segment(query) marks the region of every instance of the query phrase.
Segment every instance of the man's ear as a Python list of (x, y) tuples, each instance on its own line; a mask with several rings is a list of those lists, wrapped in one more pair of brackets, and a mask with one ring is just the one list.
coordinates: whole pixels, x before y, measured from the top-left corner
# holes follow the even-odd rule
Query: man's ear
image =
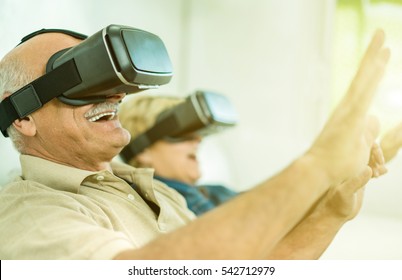
[[(25, 117), (24, 118), (15, 120), (12, 125), (22, 134), (28, 136), (34, 136), (36, 133), (36, 128), (35, 123), (31, 115), (29, 115)], [(7, 92), (3, 94), (3, 100), (12, 94)]]
[(33, 119), (31, 115), (29, 115), (21, 119), (18, 119), (13, 122), (13, 126), (22, 134), (28, 136), (33, 136), (35, 135), (37, 130), (36, 129), (35, 121)]

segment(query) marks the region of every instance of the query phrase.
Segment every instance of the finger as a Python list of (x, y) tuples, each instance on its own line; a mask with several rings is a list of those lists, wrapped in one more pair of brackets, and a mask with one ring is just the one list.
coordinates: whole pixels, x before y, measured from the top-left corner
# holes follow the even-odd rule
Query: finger
[(371, 167), (372, 171), (372, 177), (375, 178), (379, 177), (383, 175), (388, 171), (385, 165), (376, 165), (373, 167)]
[(384, 35), (383, 31), (377, 31), (374, 35), (371, 42), (366, 51), (365, 55), (364, 55), (359, 68), (347, 93), (344, 100), (346, 104), (351, 103), (351, 112), (361, 113), (362, 112), (366, 112), (371, 102), (375, 91), (385, 71), (385, 66), (387, 65), (390, 55), (390, 50), (383, 47), (384, 41)]
[(375, 145), (375, 141), (377, 138), (379, 134), (380, 130), (380, 123), (377, 117), (373, 116), (368, 116), (366, 120), (367, 124), (365, 127), (366, 128), (365, 133), (365, 138), (367, 142), (368, 145), (372, 147), (371, 153), (372, 151), (373, 153), (373, 145)]
[(383, 155), (382, 150), (378, 144), (379, 143), (374, 142), (372, 146), (371, 152), (371, 156), (372, 162), (378, 165), (381, 165), (385, 164), (385, 160)]
[[(370, 58), (374, 56), (378, 51), (378, 50), (382, 48), (385, 42), (385, 34), (383, 30), (379, 29), (377, 29), (374, 33), (363, 57), (360, 63), (360, 69), (363, 69), (367, 67), (367, 63), (369, 63)], [(359, 75), (360, 71), (359, 72), (358, 70), (357, 75)]]
[(372, 170), (372, 177), (378, 177), (386, 173), (387, 171), (386, 167), (385, 166), (385, 160), (383, 155), (382, 150), (378, 144), (379, 143), (374, 142), (371, 149), (369, 164), (368, 164)]
[(390, 50), (386, 48), (379, 51), (377, 56), (373, 60), (371, 64), (367, 66), (371, 68), (366, 71), (366, 76), (362, 78), (362, 79), (358, 81), (362, 83), (362, 87), (355, 97), (355, 102), (358, 102), (359, 106), (356, 108), (366, 111), (369, 107), (377, 89), (380, 82), (384, 75), (390, 56)]

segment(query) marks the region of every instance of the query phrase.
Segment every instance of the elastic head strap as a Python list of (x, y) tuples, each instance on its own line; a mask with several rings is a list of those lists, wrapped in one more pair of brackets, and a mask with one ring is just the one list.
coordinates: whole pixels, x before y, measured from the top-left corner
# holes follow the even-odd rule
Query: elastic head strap
[[(17, 119), (21, 119), (40, 108), (52, 99), (62, 94), (69, 89), (81, 83), (82, 81), (75, 64), (75, 60), (71, 59), (58, 67), (28, 84), (1, 101), (0, 106), (0, 130), (5, 137), (8, 137), (7, 130), (10, 125)], [(23, 43), (40, 34), (47, 33), (62, 33), (84, 40), (88, 36), (68, 30), (60, 29), (41, 29), (30, 34), (24, 37), (19, 44)]]
[(27, 35), (22, 38), (20, 43), (17, 45), (19, 45), (38, 35), (46, 33), (61, 33), (72, 36), (73, 37), (79, 39), (85, 40), (88, 36), (80, 33), (75, 32), (70, 30), (62, 29), (47, 29), (43, 28), (43, 29), (38, 30)]

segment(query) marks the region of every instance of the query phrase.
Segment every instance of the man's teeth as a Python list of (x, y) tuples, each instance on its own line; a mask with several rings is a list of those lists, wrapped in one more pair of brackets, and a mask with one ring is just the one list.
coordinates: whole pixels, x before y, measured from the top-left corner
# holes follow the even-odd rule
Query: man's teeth
[[(101, 113), (88, 119), (91, 122), (95, 122), (101, 119), (102, 118), (106, 119), (104, 120), (110, 120), (114, 118), (116, 114), (116, 112), (104, 112), (106, 113)], [(103, 117), (108, 117), (106, 118)]]

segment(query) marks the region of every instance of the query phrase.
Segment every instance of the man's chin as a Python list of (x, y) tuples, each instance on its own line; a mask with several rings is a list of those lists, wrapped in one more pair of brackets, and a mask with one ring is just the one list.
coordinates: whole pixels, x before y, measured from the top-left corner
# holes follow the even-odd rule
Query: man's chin
[(115, 138), (115, 145), (113, 145), (117, 148), (121, 148), (122, 149), (130, 143), (131, 136), (127, 130), (123, 128), (121, 128), (119, 129), (113, 133)]
[(129, 132), (129, 131), (124, 128), (120, 128), (122, 129), (122, 133), (124, 140), (123, 139), (124, 144), (123, 142), (123, 147), (127, 146), (130, 142), (131, 138), (131, 136)]

